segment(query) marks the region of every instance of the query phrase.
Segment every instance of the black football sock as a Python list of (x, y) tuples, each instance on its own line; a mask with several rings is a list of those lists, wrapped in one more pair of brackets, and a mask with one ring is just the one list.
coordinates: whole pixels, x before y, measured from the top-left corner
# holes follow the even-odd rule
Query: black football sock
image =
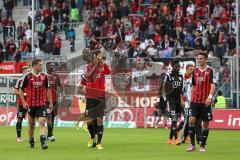
[(176, 121), (172, 121), (172, 129), (173, 135), (176, 141), (177, 137), (178, 139), (177, 130), (177, 122)]
[(41, 144), (45, 144), (46, 140), (46, 136), (44, 135), (40, 135), (40, 140)]
[(95, 126), (93, 122), (89, 122), (91, 123), (87, 123), (88, 130), (92, 140), (93, 139), (95, 138)]
[(52, 135), (53, 127), (51, 122), (47, 122), (48, 132), (47, 137), (51, 137)]
[(98, 140), (97, 144), (101, 144), (101, 142), (103, 135), (104, 127), (105, 126), (102, 125), (98, 126), (98, 135), (97, 133), (98, 137), (97, 136)]
[(172, 123), (171, 125), (169, 137), (169, 139), (173, 139), (173, 134)]
[(22, 121), (22, 119), (18, 119), (16, 125), (17, 137), (21, 137)]
[(34, 144), (34, 138), (29, 138), (29, 142), (30, 144)]
[(205, 147), (206, 142), (208, 137), (209, 131), (209, 129), (203, 129), (202, 139), (202, 143), (201, 146), (204, 147)]
[(202, 143), (202, 133), (203, 135), (202, 131), (202, 127), (201, 123), (202, 125), (202, 120), (198, 119), (197, 120), (196, 125), (197, 123), (196, 127), (195, 131), (196, 129), (196, 139), (198, 143)]
[(194, 147), (195, 145), (195, 125), (190, 125), (189, 128), (189, 132), (191, 140), (191, 143)]

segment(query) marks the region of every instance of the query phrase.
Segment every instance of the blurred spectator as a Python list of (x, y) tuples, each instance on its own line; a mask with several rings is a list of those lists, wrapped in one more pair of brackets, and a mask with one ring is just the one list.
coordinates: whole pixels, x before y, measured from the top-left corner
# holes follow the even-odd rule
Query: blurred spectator
[(75, 24), (78, 20), (78, 14), (79, 16), (77, 5), (76, 7), (76, 3), (73, 3), (71, 7), (71, 12), (70, 10), (71, 14), (71, 18), (69, 19), (71, 19), (71, 23), (73, 23), (72, 26), (76, 26), (76, 24)]
[(54, 38), (54, 44), (53, 55), (60, 55), (61, 45), (61, 39), (59, 35), (57, 33)]
[(23, 38), (23, 34), (24, 34), (22, 22), (19, 22), (19, 24), (17, 28), (17, 38), (19, 46), (20, 46), (20, 42)]
[(7, 18), (8, 20), (11, 16), (12, 18), (12, 11), (14, 7), (14, 1), (12, 0), (6, 0), (4, 5), (7, 13)]
[[(14, 21), (13, 17), (11, 17), (9, 18), (8, 25), (9, 26), (9, 30), (10, 30), (9, 34), (11, 37), (15, 37), (15, 32), (14, 32), (16, 28), (15, 21)], [(14, 33), (13, 32), (14, 32)]]
[[(79, 22), (82, 22), (83, 20), (83, 12), (84, 4), (84, 0), (77, 0), (77, 5), (79, 16), (78, 14), (79, 18)], [(100, 3), (101, 3), (101, 2), (100, 1)]]
[(230, 36), (227, 41), (228, 47), (228, 55), (230, 56), (234, 56), (232, 55), (236, 54), (236, 40), (233, 33), (231, 33)]
[(44, 43), (43, 48), (44, 53), (45, 55), (46, 60), (47, 59), (52, 55), (53, 49), (52, 43), (48, 40), (50, 39), (46, 39), (46, 43)]
[(70, 30), (68, 30), (67, 35), (70, 42), (70, 48), (71, 52), (74, 52), (75, 50), (75, 43), (76, 33), (73, 27), (72, 26)]
[(7, 19), (4, 15), (1, 22), (2, 27), (3, 39), (4, 42), (6, 42), (6, 39), (8, 35), (8, 27), (7, 29), (8, 21)]
[(13, 40), (14, 39), (11, 39), (7, 42), (6, 47), (6, 52), (5, 57), (7, 61), (13, 60), (12, 59), (12, 58), (15, 53), (16, 49), (17, 49), (15, 44)]

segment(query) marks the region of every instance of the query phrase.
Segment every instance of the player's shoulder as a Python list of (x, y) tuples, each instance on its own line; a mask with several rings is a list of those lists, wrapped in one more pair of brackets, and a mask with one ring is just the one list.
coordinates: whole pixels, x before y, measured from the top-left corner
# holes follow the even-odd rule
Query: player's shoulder
[(28, 77), (34, 74), (32, 72), (28, 72), (30, 73), (27, 73), (20, 78), (21, 79), (23, 80)]
[(215, 69), (213, 67), (209, 66), (207, 66), (207, 69), (214, 72)]

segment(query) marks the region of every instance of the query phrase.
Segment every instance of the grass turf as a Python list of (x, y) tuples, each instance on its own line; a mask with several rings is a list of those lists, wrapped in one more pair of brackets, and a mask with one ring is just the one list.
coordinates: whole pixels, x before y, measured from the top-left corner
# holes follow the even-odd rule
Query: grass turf
[(240, 158), (239, 148), (240, 144), (239, 131), (223, 130), (210, 130), (209, 138), (206, 147), (207, 151), (201, 154), (198, 150), (193, 153), (188, 153), (185, 151), (188, 145), (187, 143), (179, 146), (167, 145), (166, 142), (169, 130), (159, 129), (104, 129), (103, 146), (105, 149), (100, 151), (94, 148), (89, 149), (86, 144), (89, 137), (87, 133), (73, 128), (55, 128), (54, 133), (56, 138), (56, 142), (48, 142), (49, 148), (48, 150), (41, 150), (40, 147), (38, 128), (36, 128), (36, 137), (37, 141), (34, 149), (30, 149), (27, 140), (27, 128), (23, 128), (23, 134), (24, 142), (20, 143), (16, 143), (16, 137), (15, 128), (13, 127), (0, 126), (0, 131), (1, 135), (0, 140), (0, 160), (34, 160), (32, 159), (41, 160), (73, 160), (71, 159), (90, 160), (218, 160), (222, 159), (235, 160), (239, 160)]

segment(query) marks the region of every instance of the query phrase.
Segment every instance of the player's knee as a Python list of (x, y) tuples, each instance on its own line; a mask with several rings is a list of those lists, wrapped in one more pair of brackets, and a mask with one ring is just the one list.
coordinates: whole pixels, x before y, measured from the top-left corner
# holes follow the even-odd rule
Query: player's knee
[(17, 121), (18, 124), (21, 124), (23, 120), (23, 118), (18, 118)]
[(38, 119), (39, 125), (41, 127), (45, 127), (46, 119)]

